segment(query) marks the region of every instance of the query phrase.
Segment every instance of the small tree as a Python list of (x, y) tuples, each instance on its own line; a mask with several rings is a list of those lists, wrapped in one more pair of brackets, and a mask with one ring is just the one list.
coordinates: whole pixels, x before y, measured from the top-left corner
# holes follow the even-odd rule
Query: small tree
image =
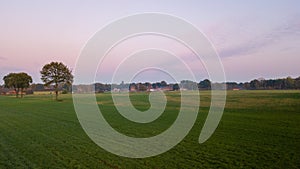
[(295, 79), (295, 89), (300, 89), (300, 77), (299, 77)]
[(70, 69), (67, 66), (60, 62), (51, 62), (50, 64), (46, 64), (42, 69), (40, 72), (42, 77), (41, 76), (41, 80), (45, 83), (46, 86), (53, 84), (54, 84), (54, 87), (56, 96), (56, 100), (58, 100), (58, 91), (59, 86), (64, 84), (71, 85), (73, 81), (73, 76)]
[(177, 83), (173, 85), (173, 90), (176, 91), (180, 90), (180, 87), (178, 83)]
[(200, 89), (210, 90), (211, 88), (211, 81), (207, 79), (204, 80), (199, 82), (198, 87)]
[(31, 82), (32, 84), (32, 77), (27, 74), (27, 73), (22, 72), (20, 73), (11, 73), (4, 77), (3, 79), (5, 83), (5, 87), (9, 88), (13, 88), (16, 93), (16, 97), (20, 96), (19, 95), (20, 90), (21, 92), (21, 97), (23, 97), (23, 95), (24, 89), (28, 88), (30, 84)]

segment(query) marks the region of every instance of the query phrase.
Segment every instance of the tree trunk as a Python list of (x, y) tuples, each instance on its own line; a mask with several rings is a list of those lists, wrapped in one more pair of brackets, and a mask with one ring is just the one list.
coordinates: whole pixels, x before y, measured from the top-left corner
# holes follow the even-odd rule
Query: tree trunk
[(56, 97), (56, 101), (58, 101), (58, 90), (55, 91), (56, 96), (54, 97)]
[(23, 90), (25, 89), (21, 88), (21, 98), (23, 98)]
[(19, 96), (19, 89), (15, 88), (17, 89), (14, 89), (16, 93), (16, 98), (20, 97)]
[(56, 97), (56, 101), (58, 101), (58, 84), (56, 82), (55, 87), (55, 92), (56, 96), (54, 97)]

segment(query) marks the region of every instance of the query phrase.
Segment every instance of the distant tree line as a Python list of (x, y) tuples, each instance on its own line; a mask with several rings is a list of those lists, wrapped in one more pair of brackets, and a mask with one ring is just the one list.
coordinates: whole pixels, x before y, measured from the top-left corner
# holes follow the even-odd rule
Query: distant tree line
[(31, 84), (33, 79), (28, 74), (23, 72), (19, 73), (10, 73), (3, 77), (4, 85), (0, 87), (0, 95), (3, 91), (3, 89), (13, 89), (17, 98), (21, 92), (21, 98), (28, 87), (32, 91), (54, 91), (56, 96), (57, 101), (58, 91), (62, 91), (66, 93), (74, 91), (80, 93), (84, 93), (92, 91), (99, 93), (113, 91), (155, 91), (159, 90), (166, 91), (189, 90), (211, 90), (212, 86), (226, 86), (226, 90), (275, 90), (296, 89), (300, 89), (300, 77), (296, 78), (289, 77), (285, 78), (277, 79), (272, 79), (266, 80), (261, 78), (253, 80), (249, 82), (239, 83), (235, 82), (217, 83), (212, 83), (210, 80), (206, 79), (199, 82), (195, 82), (190, 80), (183, 80), (179, 83), (169, 83), (169, 84), (165, 81), (150, 83), (151, 82), (139, 83), (131, 83), (109, 84), (97, 83), (86, 85), (74, 85), (71, 87), (73, 80), (73, 76), (70, 69), (62, 63), (54, 62), (45, 65), (41, 71), (41, 78), (44, 84), (39, 83), (35, 84)]
[(267, 80), (263, 79), (256, 79), (249, 82), (241, 83), (230, 82), (226, 83), (228, 89), (230, 90), (235, 89), (254, 90), (276, 90), (295, 89), (300, 89), (300, 77), (294, 79), (290, 77), (286, 77), (288, 78), (276, 79), (271, 79)]
[(207, 79), (203, 80), (198, 83), (193, 81), (187, 80), (183, 80), (179, 83), (172, 83), (168, 84), (168, 83), (164, 81), (151, 83), (150, 82), (140, 83), (126, 83), (122, 82), (121, 84), (109, 84), (97, 83), (90, 85), (73, 85), (73, 89), (80, 93), (80, 92), (84, 93), (92, 90), (98, 93), (106, 92), (111, 91), (150, 91), (161, 90), (166, 91), (189, 90), (211, 90), (212, 86), (223, 86), (225, 85), (227, 90), (275, 90), (296, 89), (300, 89), (300, 77), (294, 79), (290, 77), (286, 77), (288, 78), (264, 80), (266, 79), (256, 79), (249, 82), (241, 83), (234, 82), (218, 83), (213, 83)]

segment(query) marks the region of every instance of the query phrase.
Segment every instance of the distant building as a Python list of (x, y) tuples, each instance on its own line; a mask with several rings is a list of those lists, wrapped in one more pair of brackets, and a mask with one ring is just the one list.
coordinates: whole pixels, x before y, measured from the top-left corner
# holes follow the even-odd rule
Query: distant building
[(173, 86), (169, 85), (168, 85), (164, 87), (161, 87), (161, 90), (164, 91), (172, 91), (173, 90)]
[(163, 86), (159, 85), (154, 85), (150, 83), (146, 82), (148, 83), (141, 84), (143, 83), (139, 83), (137, 84), (133, 83), (129, 85), (129, 90), (130, 92), (145, 91), (151, 92), (160, 91), (173, 91), (173, 85), (170, 84), (170, 85)]
[(111, 91), (114, 92), (120, 92), (121, 90), (117, 88), (115, 88)]
[(137, 91), (137, 87), (136, 84), (132, 83), (134, 84), (130, 84), (129, 89), (130, 92), (136, 92)]

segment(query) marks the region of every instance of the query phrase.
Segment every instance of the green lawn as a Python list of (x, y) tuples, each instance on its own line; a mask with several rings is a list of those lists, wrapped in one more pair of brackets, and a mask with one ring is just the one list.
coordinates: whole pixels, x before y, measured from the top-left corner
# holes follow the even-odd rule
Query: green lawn
[[(84, 132), (77, 119), (73, 106), (71, 95), (62, 95), (58, 96), (64, 101), (57, 102), (49, 95), (34, 95), (19, 99), (9, 96), (0, 96), (0, 168), (89, 168), (300, 168), (300, 91), (228, 91), (226, 107), (221, 121), (216, 131), (210, 139), (203, 144), (198, 144), (198, 138), (209, 108), (210, 100), (209, 91), (201, 92), (201, 105), (197, 121), (192, 129), (182, 142), (167, 152), (157, 156), (143, 159), (133, 159), (117, 156), (105, 151), (92, 142)], [(180, 96), (175, 92), (170, 92), (166, 94), (168, 99), (167, 108), (160, 118), (148, 124), (138, 124), (123, 118), (115, 109), (110, 94), (106, 93), (97, 95), (97, 99), (104, 116), (116, 130), (130, 136), (139, 137), (147, 137), (159, 134), (171, 126), (177, 116)], [(140, 110), (145, 110), (150, 107), (147, 93), (135, 93), (131, 95), (131, 99), (136, 108)]]

